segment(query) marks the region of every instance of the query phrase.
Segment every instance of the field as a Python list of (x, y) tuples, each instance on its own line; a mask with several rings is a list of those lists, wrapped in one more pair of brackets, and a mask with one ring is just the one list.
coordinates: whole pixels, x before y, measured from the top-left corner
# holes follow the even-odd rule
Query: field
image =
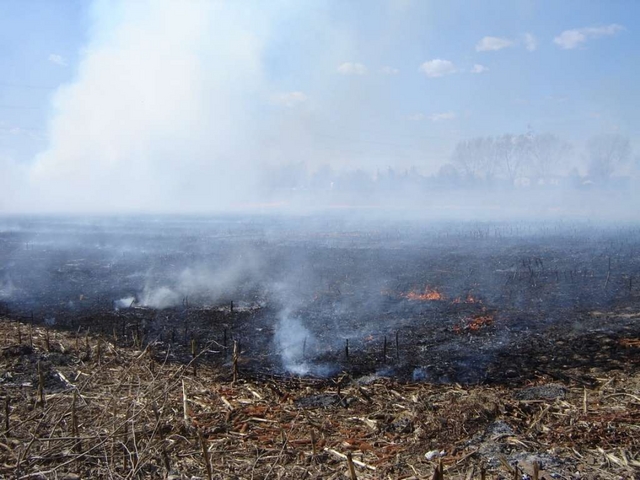
[(638, 442), (640, 338), (640, 230), (633, 226), (594, 225), (587, 223), (433, 223), (334, 216), (330, 217), (115, 218), (83, 220), (75, 218), (8, 218), (0, 229), (0, 303), (5, 420), (1, 449), (2, 475), (16, 478), (121, 477), (287, 478), (305, 476), (312, 478), (431, 478), (441, 461), (446, 478), (513, 478), (540, 468), (539, 478), (633, 478), (640, 465)]

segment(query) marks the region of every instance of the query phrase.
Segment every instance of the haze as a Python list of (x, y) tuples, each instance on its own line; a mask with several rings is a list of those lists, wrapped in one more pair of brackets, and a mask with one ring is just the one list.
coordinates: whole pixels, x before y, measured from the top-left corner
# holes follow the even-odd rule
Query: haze
[(79, 1), (25, 2), (5, 0), (0, 8), (0, 213), (87, 213), (265, 211), (359, 208), (426, 213), (440, 217), (487, 218), (528, 215), (637, 219), (638, 198), (634, 193), (639, 174), (637, 66), (640, 54), (635, 18), (640, 18), (638, 2), (436, 2), (401, 0), (366, 2)]

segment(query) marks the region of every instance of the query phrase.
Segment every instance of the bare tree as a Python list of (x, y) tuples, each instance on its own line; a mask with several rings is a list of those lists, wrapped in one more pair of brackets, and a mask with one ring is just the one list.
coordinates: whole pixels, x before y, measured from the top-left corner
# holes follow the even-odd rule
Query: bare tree
[(629, 138), (619, 134), (603, 134), (591, 138), (587, 144), (589, 163), (589, 174), (593, 177), (605, 181), (609, 179), (616, 169), (625, 164), (629, 159), (631, 155), (631, 148)]
[(463, 140), (458, 142), (455, 147), (451, 160), (453, 165), (455, 165), (467, 178), (474, 178), (479, 175), (480, 163), (480, 158), (474, 144), (475, 139)]
[(474, 179), (491, 177), (495, 170), (494, 139), (491, 137), (477, 137), (471, 139), (458, 142), (454, 150), (452, 157), (452, 163), (468, 178)]
[(506, 134), (497, 138), (495, 142), (495, 153), (498, 164), (501, 168), (504, 174), (512, 186), (518, 177), (528, 157), (530, 149), (530, 137), (526, 135), (520, 135)]
[(549, 133), (544, 133), (530, 137), (529, 151), (531, 160), (531, 169), (533, 174), (538, 177), (544, 179), (553, 173), (554, 167), (566, 155), (571, 151), (571, 145), (567, 142), (553, 134)]

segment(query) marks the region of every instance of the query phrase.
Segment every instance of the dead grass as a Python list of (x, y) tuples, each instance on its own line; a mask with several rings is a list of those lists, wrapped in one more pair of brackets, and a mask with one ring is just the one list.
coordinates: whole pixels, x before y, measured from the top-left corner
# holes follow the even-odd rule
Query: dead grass
[[(0, 319), (1, 371), (0, 478), (214, 478), (219, 479), (334, 478), (441, 478), (437, 468), (441, 461), (443, 478), (522, 478), (539, 466), (538, 478), (636, 478), (640, 469), (640, 377), (637, 372), (588, 372), (599, 380), (597, 386), (589, 389), (578, 383), (517, 391), (502, 387), (416, 384), (401, 384), (382, 379), (364, 385), (345, 375), (334, 381), (313, 381), (300, 379), (251, 381), (241, 377), (233, 384), (231, 363), (225, 370), (207, 365), (196, 355), (197, 369), (174, 361), (166, 345), (151, 345), (142, 350), (114, 346), (107, 338), (84, 337)], [(638, 348), (637, 339), (631, 339), (619, 348)], [(532, 385), (548, 385), (548, 378), (532, 379)]]

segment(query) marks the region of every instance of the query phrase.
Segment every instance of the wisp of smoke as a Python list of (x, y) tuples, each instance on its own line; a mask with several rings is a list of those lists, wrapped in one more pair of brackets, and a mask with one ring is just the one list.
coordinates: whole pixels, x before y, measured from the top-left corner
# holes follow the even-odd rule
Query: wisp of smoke
[(284, 369), (298, 375), (305, 375), (311, 372), (311, 367), (305, 360), (305, 348), (309, 348), (314, 339), (311, 333), (304, 326), (300, 320), (292, 316), (289, 310), (283, 310), (279, 315), (276, 326), (274, 339), (277, 351), (280, 355)]
[(151, 288), (146, 285), (140, 296), (140, 304), (143, 306), (159, 309), (164, 309), (176, 305), (181, 301), (182, 297), (180, 294), (165, 286), (163, 286), (156, 288)]
[(132, 297), (127, 297), (119, 299), (115, 301), (115, 306), (116, 310), (129, 308), (133, 305), (135, 301), (135, 297), (131, 296)]
[(14, 292), (15, 288), (13, 283), (10, 278), (6, 278), (1, 282), (0, 283), (0, 298), (10, 298)]

